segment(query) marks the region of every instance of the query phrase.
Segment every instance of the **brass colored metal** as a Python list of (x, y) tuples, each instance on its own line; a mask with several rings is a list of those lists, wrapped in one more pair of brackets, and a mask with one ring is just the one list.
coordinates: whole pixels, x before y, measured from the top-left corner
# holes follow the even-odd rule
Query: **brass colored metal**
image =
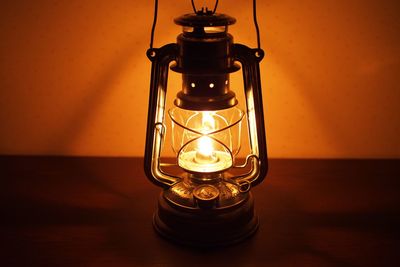
[[(152, 67), (144, 167), (146, 174), (150, 181), (163, 188), (158, 203), (158, 208), (154, 215), (153, 224), (156, 231), (162, 236), (183, 244), (206, 247), (232, 244), (241, 241), (255, 233), (258, 227), (258, 219), (254, 212), (254, 204), (250, 189), (265, 178), (268, 168), (259, 64), (265, 53), (260, 49), (253, 49), (241, 44), (235, 44), (231, 35), (227, 33), (227, 27), (236, 21), (227, 15), (205, 13), (185, 15), (175, 20), (177, 24), (184, 26), (184, 32), (178, 36), (177, 44), (168, 44), (158, 49), (152, 48), (148, 50), (147, 55), (152, 62)], [(250, 152), (243, 166), (231, 166), (217, 172), (212, 171), (208, 173), (192, 172), (183, 168), (184, 174), (178, 176), (165, 172), (160, 158), (162, 144), (165, 137), (165, 123), (168, 70), (170, 65), (172, 70), (182, 74), (182, 89), (177, 95), (175, 105), (183, 109), (198, 111), (213, 111), (231, 108), (237, 104), (235, 93), (229, 89), (229, 74), (239, 69), (238, 61), (242, 67), (246, 105), (246, 115), (249, 133)], [(231, 168), (244, 169), (250, 165), (250, 171), (235, 176), (228, 174)], [(225, 143), (220, 146), (227, 148), (233, 160), (234, 156)], [(188, 133), (194, 129), (185, 129)], [(203, 137), (201, 132), (197, 138)], [(183, 146), (178, 150), (182, 152)], [(220, 140), (211, 139), (216, 142)]]
[(254, 212), (254, 206), (253, 199), (250, 192), (242, 193), (239, 186), (228, 179), (218, 180), (214, 183), (200, 184), (197, 181), (187, 178), (161, 193), (158, 204), (158, 208), (154, 216), (153, 224), (156, 231), (163, 236), (169, 239), (182, 244), (200, 247), (205, 247), (227, 245), (242, 241), (256, 232), (258, 228), (258, 219)]

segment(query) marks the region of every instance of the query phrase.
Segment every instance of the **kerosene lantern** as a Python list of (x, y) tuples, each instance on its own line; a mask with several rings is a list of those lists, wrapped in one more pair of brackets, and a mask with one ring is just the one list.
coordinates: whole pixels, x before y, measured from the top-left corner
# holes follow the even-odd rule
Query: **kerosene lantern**
[[(267, 174), (267, 156), (259, 65), (265, 53), (259, 48), (253, 49), (241, 44), (233, 44), (233, 38), (228, 32), (228, 26), (235, 23), (235, 18), (202, 8), (190, 14), (186, 14), (175, 19), (175, 23), (183, 27), (183, 31), (177, 38), (177, 43), (166, 44), (160, 48), (150, 48), (146, 53), (152, 64), (150, 92), (144, 166), (147, 177), (154, 183), (163, 188), (153, 220), (154, 229), (164, 237), (180, 243), (198, 246), (226, 245), (240, 241), (253, 234), (258, 229), (258, 219), (254, 211), (253, 199), (250, 189), (261, 182)], [(166, 119), (171, 120), (172, 140), (172, 148), (176, 155), (176, 165), (182, 170), (180, 175), (172, 174), (165, 171), (160, 155), (166, 132)], [(166, 110), (167, 81), (169, 69), (182, 74), (182, 88), (176, 96), (173, 108)], [(241, 66), (243, 75), (246, 111), (237, 108), (238, 101), (235, 94), (230, 88), (230, 74), (239, 70)], [(235, 164), (241, 141), (241, 126), (246, 119), (247, 124), (250, 152), (244, 165)]]

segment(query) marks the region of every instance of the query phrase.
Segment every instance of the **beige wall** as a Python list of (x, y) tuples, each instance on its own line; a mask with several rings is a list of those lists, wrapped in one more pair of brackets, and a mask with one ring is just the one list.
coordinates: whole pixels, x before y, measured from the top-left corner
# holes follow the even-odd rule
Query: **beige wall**
[[(152, 0), (100, 0), (16, 1), (1, 4), (0, 15), (0, 154), (118, 155), (143, 155), (150, 72), (150, 64), (145, 55), (148, 45), (152, 14)], [(397, 0), (347, 0), (328, 1), (259, 0), (258, 11), (263, 47), (267, 55), (261, 66), (269, 150), (271, 157), (400, 157), (400, 88), (399, 84), (400, 68), (400, 5)], [(251, 17), (251, 0), (221, 0), (219, 11), (235, 16), (239, 21), (230, 29), (236, 41), (255, 46), (255, 35)], [(156, 47), (174, 41), (181, 28), (172, 24), (172, 18), (191, 10), (190, 0), (160, 0), (159, 20), (155, 40)], [(179, 85), (179, 76), (171, 75), (171, 99)], [(233, 89), (240, 90), (242, 81), (237, 78)]]

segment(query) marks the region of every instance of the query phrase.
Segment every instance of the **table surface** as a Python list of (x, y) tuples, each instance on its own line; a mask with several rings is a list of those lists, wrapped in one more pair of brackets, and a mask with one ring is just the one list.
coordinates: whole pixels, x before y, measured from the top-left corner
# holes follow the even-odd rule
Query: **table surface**
[(199, 250), (172, 244), (161, 238), (153, 231), (151, 222), (160, 190), (146, 179), (142, 169), (143, 160), (139, 158), (52, 157), (12, 156), (0, 156), (1, 175), (0, 210), (2, 215), (0, 233), (0, 266), (206, 266), (399, 266), (400, 240), (400, 186), (400, 160), (300, 160), (270, 159), (270, 171), (266, 180), (260, 185), (252, 189), (261, 225), (257, 234), (253, 238), (232, 247)]

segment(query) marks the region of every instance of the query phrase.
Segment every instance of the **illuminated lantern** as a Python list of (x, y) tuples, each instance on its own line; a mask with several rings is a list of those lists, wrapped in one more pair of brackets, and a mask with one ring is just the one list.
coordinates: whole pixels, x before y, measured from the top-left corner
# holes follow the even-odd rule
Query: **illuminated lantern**
[[(253, 49), (241, 44), (235, 44), (232, 37), (228, 32), (228, 26), (235, 23), (235, 18), (204, 9), (198, 10), (194, 13), (184, 15), (175, 19), (175, 23), (183, 27), (183, 31), (177, 38), (177, 43), (166, 44), (160, 48), (150, 48), (146, 53), (152, 64), (150, 92), (144, 166), (147, 177), (154, 183), (163, 188), (153, 220), (154, 227), (158, 233), (167, 238), (181, 243), (198, 246), (225, 245), (240, 241), (253, 234), (258, 229), (258, 220), (254, 210), (253, 198), (250, 189), (261, 182), (267, 174), (267, 156), (259, 65), (265, 53), (259, 48)], [(176, 155), (176, 164), (182, 171), (182, 175), (174, 175), (165, 171), (160, 158), (161, 149), (165, 136), (167, 119), (172, 121), (172, 147)], [(167, 81), (169, 69), (182, 74), (182, 88), (177, 95), (172, 109), (166, 110)], [(238, 101), (235, 94), (230, 88), (230, 74), (241, 69), (243, 74), (246, 110), (242, 111), (237, 107)], [(246, 119), (247, 123), (250, 151), (243, 166), (235, 166), (235, 160), (241, 144), (241, 126)]]

